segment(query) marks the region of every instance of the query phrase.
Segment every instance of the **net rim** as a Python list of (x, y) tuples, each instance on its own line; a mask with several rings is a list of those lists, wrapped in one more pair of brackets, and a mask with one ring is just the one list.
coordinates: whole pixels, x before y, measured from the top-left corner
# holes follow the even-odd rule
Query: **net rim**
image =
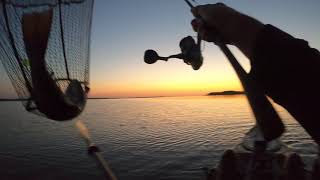
[(34, 3), (18, 3), (14, 1), (10, 0), (4, 0), (0, 2), (2, 3), (3, 1), (5, 4), (10, 5), (17, 8), (27, 8), (40, 7), (44, 6), (51, 7), (55, 7), (59, 5), (59, 4), (63, 4), (67, 5), (72, 4), (80, 4), (86, 1), (87, 0), (68, 0), (62, 1), (64, 0), (58, 0), (50, 2), (42, 3), (44, 2)]

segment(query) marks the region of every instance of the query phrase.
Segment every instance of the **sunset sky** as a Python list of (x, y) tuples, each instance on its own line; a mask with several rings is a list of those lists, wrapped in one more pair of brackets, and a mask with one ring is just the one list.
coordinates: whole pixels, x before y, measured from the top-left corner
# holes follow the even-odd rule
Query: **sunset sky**
[[(149, 66), (142, 61), (145, 49), (154, 49), (164, 56), (179, 53), (179, 41), (184, 37), (189, 35), (196, 36), (190, 25), (192, 18), (189, 7), (181, 0), (96, 0), (94, 9), (91, 45), (91, 62), (90, 73), (91, 97), (125, 97), (202, 95), (212, 91), (235, 90), (241, 90), (241, 87), (233, 70), (224, 56), (215, 45), (207, 43), (203, 44), (204, 65), (200, 70), (194, 71), (180, 60), (172, 60), (168, 62), (159, 62)], [(314, 0), (303, 1), (299, 0), (242, 0), (221, 1), (236, 9), (252, 16), (265, 23), (272, 24), (297, 37), (307, 40), (312, 47), (320, 49), (320, 0)], [(8, 98), (17, 97), (0, 62), (0, 98)], [(232, 50), (246, 69), (251, 69), (248, 61), (235, 47)], [(218, 1), (198, 0), (198, 4), (214, 3)]]

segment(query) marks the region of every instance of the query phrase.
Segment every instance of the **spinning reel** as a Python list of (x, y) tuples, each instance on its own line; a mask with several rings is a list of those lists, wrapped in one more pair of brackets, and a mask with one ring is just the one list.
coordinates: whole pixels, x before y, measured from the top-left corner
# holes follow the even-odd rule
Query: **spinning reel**
[(163, 57), (158, 55), (159, 54), (155, 51), (150, 49), (145, 51), (144, 57), (144, 61), (148, 64), (152, 64), (158, 61), (159, 60), (167, 61), (171, 58), (173, 58), (182, 59), (186, 64), (191, 65), (194, 70), (199, 70), (203, 63), (203, 56), (202, 56), (200, 47), (201, 43), (201, 40), (198, 36), (198, 42), (196, 43), (194, 39), (190, 36), (187, 36), (181, 40), (179, 45), (181, 50), (180, 54), (171, 55), (167, 57)]
[[(263, 90), (257, 85), (255, 81), (251, 79), (245, 70), (241, 66), (238, 61), (230, 50), (225, 43), (224, 39), (221, 34), (216, 27), (211, 26), (210, 30), (215, 33), (216, 40), (214, 42), (220, 49), (225, 55), (238, 76), (241, 83), (246, 94), (256, 120), (257, 127), (260, 128), (263, 135), (263, 139), (267, 142), (275, 139), (280, 137), (285, 130), (284, 125), (281, 119), (266, 96)], [(172, 55), (167, 57), (162, 57), (158, 55), (156, 51), (150, 50), (145, 51), (144, 57), (144, 61), (148, 64), (152, 64), (159, 60), (167, 61), (171, 58), (175, 58), (182, 59), (186, 64), (191, 65), (194, 70), (198, 70), (201, 66), (203, 62), (203, 59), (200, 48), (201, 42), (201, 38), (198, 33), (197, 42), (190, 36), (183, 38), (180, 42), (181, 54)], [(201, 16), (195, 17), (202, 22), (204, 26), (208, 27), (206, 23)], [(191, 9), (195, 6), (188, 0), (184, 0), (188, 5)]]

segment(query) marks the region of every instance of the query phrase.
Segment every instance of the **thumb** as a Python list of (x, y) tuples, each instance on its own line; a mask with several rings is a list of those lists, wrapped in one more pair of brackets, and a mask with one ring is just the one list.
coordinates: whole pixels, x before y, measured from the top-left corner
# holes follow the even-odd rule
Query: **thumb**
[(222, 12), (226, 10), (228, 6), (227, 6), (223, 3), (215, 3), (217, 4), (213, 4), (201, 5), (197, 6), (191, 9), (191, 11), (194, 17), (199, 18), (201, 18), (206, 21), (211, 21), (209, 20), (213, 19), (215, 14), (218, 15)]

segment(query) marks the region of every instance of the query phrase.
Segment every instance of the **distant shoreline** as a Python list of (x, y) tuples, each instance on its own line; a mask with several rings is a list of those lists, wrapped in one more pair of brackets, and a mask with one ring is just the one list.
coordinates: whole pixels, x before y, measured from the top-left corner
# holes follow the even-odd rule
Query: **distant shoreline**
[[(95, 100), (112, 99), (137, 99), (142, 98), (140, 99), (147, 98), (155, 98), (172, 97), (188, 97), (186, 96), (147, 96), (143, 97), (91, 97), (87, 99), (91, 100)], [(228, 95), (237, 95), (244, 94), (244, 92), (240, 91), (223, 91), (221, 92), (211, 92), (203, 96), (211, 96)], [(0, 102), (9, 101), (26, 101), (27, 99), (8, 98), (0, 98)], [(198, 96), (202, 96), (204, 95), (200, 95)]]
[(233, 95), (239, 95), (246, 94), (242, 91), (223, 91), (221, 92), (211, 92), (206, 95), (209, 96), (215, 96), (228, 95), (226, 96)]

